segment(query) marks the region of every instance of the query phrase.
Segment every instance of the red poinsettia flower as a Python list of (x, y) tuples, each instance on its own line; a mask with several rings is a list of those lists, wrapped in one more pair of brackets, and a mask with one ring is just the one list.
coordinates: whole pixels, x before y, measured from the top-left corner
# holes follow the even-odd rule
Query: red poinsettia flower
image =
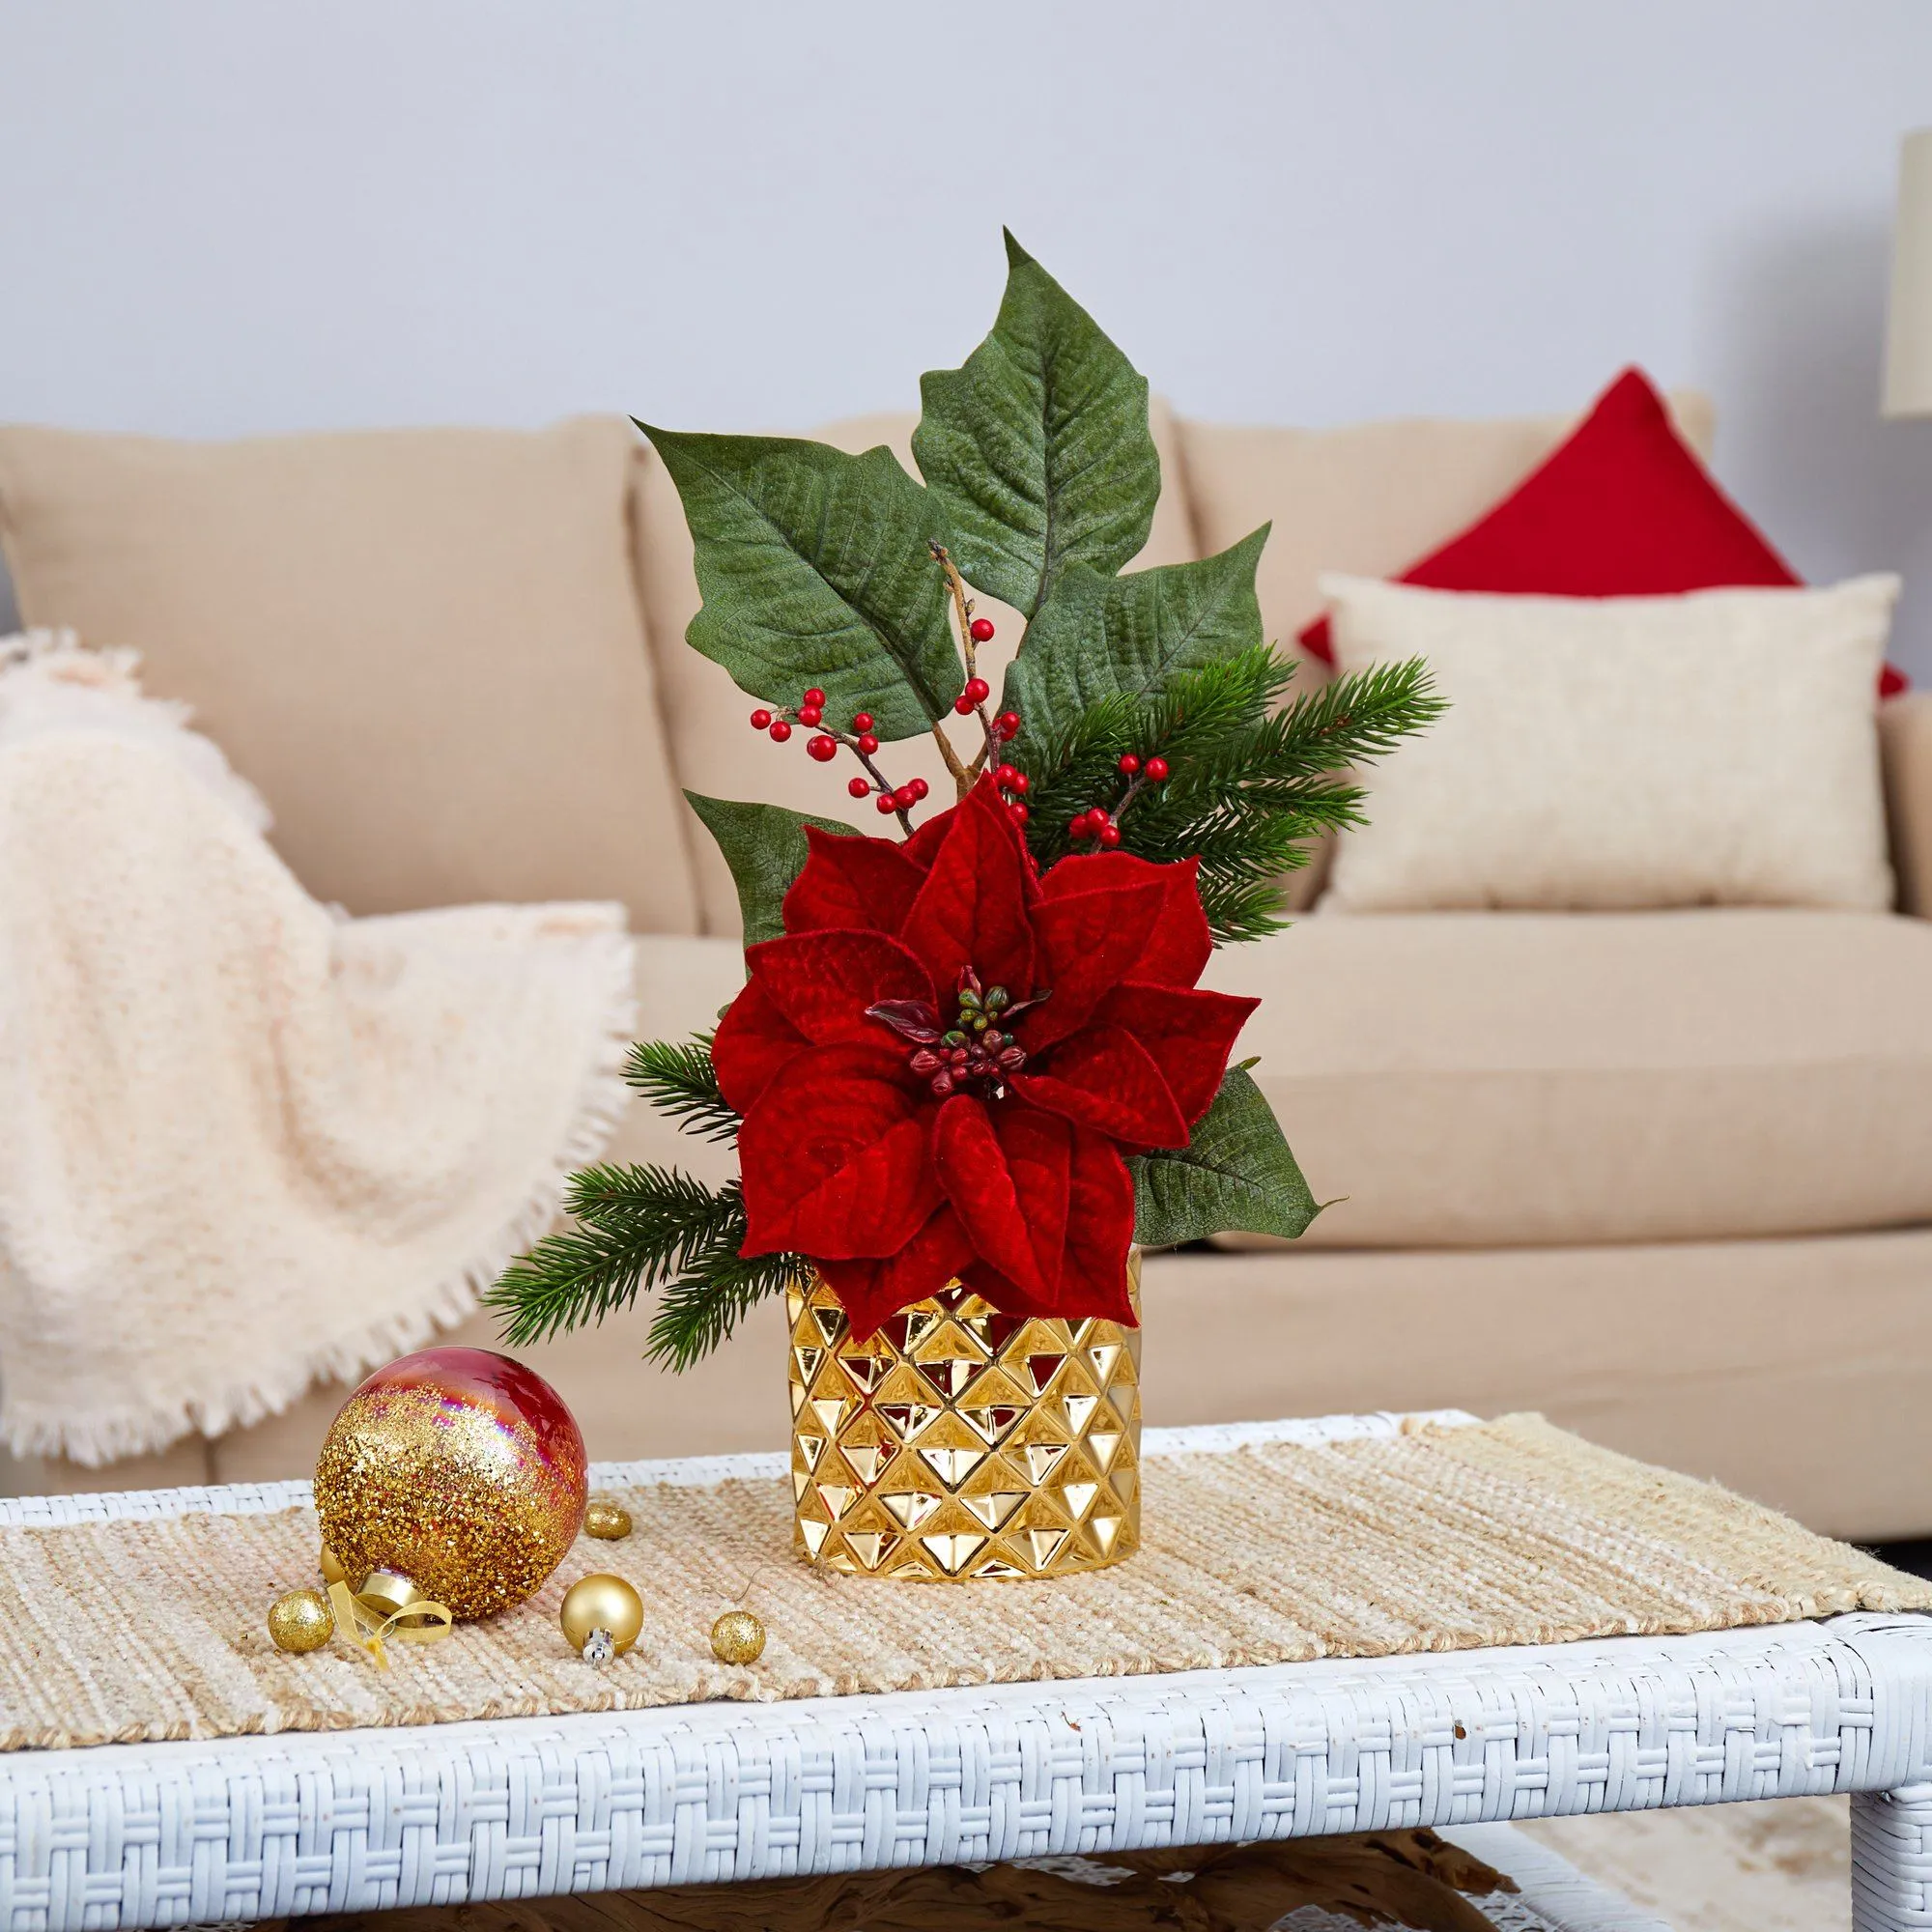
[(810, 1257), (839, 1295), (858, 1337), (957, 1277), (1005, 1313), (1132, 1321), (1123, 1269), (1134, 1225), (1134, 1186), (1122, 1155), (1181, 1145), (1215, 1096), (1235, 1039), (1256, 1002), (1195, 989), (1211, 949), (1192, 862), (1160, 867), (1117, 851), (1065, 859), (1041, 877), (989, 778), (959, 806), (923, 825), (906, 842), (808, 832), (810, 857), (783, 901), (785, 936), (746, 949), (750, 981), (721, 1022), (712, 1052), (723, 1094), (744, 1119), (738, 1142), (749, 1228), (745, 1254), (795, 1251)]

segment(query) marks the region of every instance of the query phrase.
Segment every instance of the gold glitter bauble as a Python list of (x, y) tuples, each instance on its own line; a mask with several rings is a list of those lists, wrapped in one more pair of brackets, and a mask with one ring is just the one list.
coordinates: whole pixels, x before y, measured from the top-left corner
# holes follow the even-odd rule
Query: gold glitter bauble
[(349, 1580), (341, 1563), (325, 1543), (320, 1548), (318, 1568), (326, 1585), (332, 1585), (338, 1582), (345, 1583)]
[(723, 1662), (741, 1665), (756, 1662), (765, 1648), (767, 1633), (762, 1622), (753, 1612), (742, 1608), (728, 1611), (719, 1617), (711, 1628), (710, 1640), (715, 1657)]
[(489, 1615), (525, 1601), (549, 1577), (583, 1522), (588, 1470), (581, 1434), (563, 1403), (542, 1378), (506, 1356), (472, 1349), (438, 1348), (402, 1358), (372, 1375), (345, 1403), (324, 1443), (315, 1470), (314, 1497), (325, 1545), (337, 1556), (353, 1590), (377, 1570), (394, 1572), (462, 1620)]
[(281, 1596), (270, 1609), (267, 1622), (270, 1634), (277, 1649), (298, 1655), (314, 1651), (328, 1643), (334, 1632), (334, 1619), (328, 1601), (320, 1591), (302, 1587)]
[(560, 1627), (575, 1649), (594, 1662), (607, 1662), (631, 1650), (641, 1631), (643, 1619), (642, 1602), (635, 1588), (623, 1578), (603, 1572), (585, 1577), (573, 1584), (562, 1600), (559, 1615)]
[(585, 1512), (584, 1530), (590, 1538), (601, 1540), (617, 1540), (630, 1536), (634, 1524), (629, 1512), (617, 1504), (604, 1500), (590, 1502)]

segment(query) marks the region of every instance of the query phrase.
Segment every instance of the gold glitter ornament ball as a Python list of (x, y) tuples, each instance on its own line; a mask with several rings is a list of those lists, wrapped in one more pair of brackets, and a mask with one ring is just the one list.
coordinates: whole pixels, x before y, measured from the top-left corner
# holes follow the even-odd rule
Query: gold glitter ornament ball
[(596, 1540), (620, 1540), (629, 1536), (633, 1528), (633, 1521), (629, 1512), (619, 1505), (607, 1500), (596, 1500), (589, 1503), (585, 1514), (584, 1530), (587, 1535)]
[(559, 1609), (559, 1624), (572, 1646), (593, 1663), (605, 1663), (629, 1652), (641, 1633), (643, 1617), (641, 1598), (627, 1580), (605, 1572), (580, 1578), (565, 1595)]
[(268, 1614), (268, 1630), (277, 1650), (302, 1655), (319, 1649), (329, 1641), (335, 1629), (332, 1611), (327, 1597), (311, 1587), (288, 1592), (274, 1603)]
[(588, 1465), (581, 1434), (566, 1406), (545, 1380), (511, 1358), (484, 1350), (445, 1346), (406, 1356), (376, 1372), (354, 1392), (332, 1424), (318, 1459), (313, 1492), (324, 1542), (356, 1589), (377, 1569), (398, 1574), (462, 1620), (487, 1616), (526, 1601), (554, 1572), (584, 1521)]
[(725, 1663), (743, 1665), (756, 1662), (765, 1648), (767, 1634), (762, 1621), (753, 1613), (746, 1609), (734, 1609), (720, 1616), (713, 1625), (710, 1635), (711, 1645), (716, 1658)]

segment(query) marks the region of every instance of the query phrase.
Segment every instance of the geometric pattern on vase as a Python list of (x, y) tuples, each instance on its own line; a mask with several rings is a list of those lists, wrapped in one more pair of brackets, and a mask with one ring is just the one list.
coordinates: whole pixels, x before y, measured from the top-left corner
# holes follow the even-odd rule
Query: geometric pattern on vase
[[(810, 1562), (844, 1573), (910, 1580), (1050, 1577), (1101, 1568), (1129, 1556), (1140, 1545), (1140, 1330), (1096, 1318), (1075, 1321), (1005, 1316), (958, 1283), (895, 1315), (863, 1344), (855, 1343), (836, 1293), (816, 1275), (788, 1293), (796, 1550)], [(1139, 1256), (1128, 1263), (1129, 1291), (1139, 1313)]]

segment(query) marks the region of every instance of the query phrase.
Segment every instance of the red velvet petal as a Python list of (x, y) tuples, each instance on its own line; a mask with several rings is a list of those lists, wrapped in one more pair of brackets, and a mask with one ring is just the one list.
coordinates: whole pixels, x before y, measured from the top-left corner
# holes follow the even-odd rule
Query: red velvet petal
[(742, 1115), (749, 1111), (780, 1069), (810, 1044), (803, 1034), (788, 1021), (756, 980), (744, 987), (718, 1024), (711, 1055), (724, 1099)]
[(1096, 1013), (1095, 1024), (1118, 1026), (1134, 1035), (1160, 1069), (1180, 1111), (1190, 1127), (1210, 1106), (1242, 1026), (1260, 1001), (1206, 991), (1149, 985), (1130, 980), (1110, 993)]
[(958, 808), (955, 804), (917, 826), (897, 848), (923, 872), (928, 870), (950, 832)]
[(962, 969), (972, 965), (985, 984), (1003, 984), (1017, 998), (1030, 994), (1034, 981), (1034, 942), (1028, 912), (1035, 892), (1020, 834), (987, 778), (952, 812), (951, 826), (898, 937), (924, 964), (943, 1000), (953, 994)]
[(1121, 1027), (1088, 1027), (1050, 1055), (1042, 1071), (1019, 1073), (1012, 1083), (1015, 1092), (1027, 1101), (1141, 1151), (1185, 1145), (1188, 1122), (1154, 1060), (1133, 1036)]
[(824, 1260), (819, 1268), (846, 1310), (854, 1340), (865, 1340), (890, 1316), (945, 1289), (974, 1260), (973, 1249), (951, 1206), (942, 1206), (898, 1254), (887, 1260)]
[(1039, 1052), (1082, 1028), (1106, 994), (1131, 973), (1135, 976), (1166, 899), (1162, 885), (1152, 878), (1134, 883), (1057, 897), (1036, 906), (1033, 917), (1037, 950), (1037, 976), (1040, 989), (1051, 989), (1046, 1003), (1020, 1017), (1015, 1037), (1031, 1054)]
[(1126, 1263), (1135, 1226), (1135, 1198), (1132, 1178), (1113, 1145), (1100, 1135), (1076, 1129), (1069, 1171), (1070, 1195), (1066, 1243), (1055, 1311), (1069, 1319), (1101, 1317), (1128, 1326), (1137, 1325), (1127, 1289)]
[(806, 827), (809, 859), (783, 898), (782, 917), (787, 934), (829, 928), (864, 928), (895, 933), (914, 901), (924, 876), (923, 868), (912, 861), (899, 843), (887, 839), (828, 834), (815, 827)]
[(917, 958), (896, 941), (880, 932), (832, 929), (789, 935), (748, 948), (745, 958), (755, 981), (763, 986), (780, 1011), (815, 1045), (849, 1043), (890, 1046), (895, 1038), (883, 1023), (867, 1016), (867, 1007), (884, 1001), (912, 1000), (934, 1006), (934, 987)]
[(965, 1226), (977, 1253), (1032, 1294), (1049, 1298), (1055, 1288), (1066, 1219), (1066, 1166), (1072, 1131), (1067, 1122), (1010, 1099), (991, 1108), (976, 1098), (956, 1095), (941, 1105), (934, 1133), (933, 1155), (940, 1181)]
[(1164, 908), (1132, 977), (1145, 983), (1192, 987), (1212, 952), (1212, 941), (1199, 896), (1197, 860), (1156, 865), (1124, 852), (1104, 852), (1067, 857), (1052, 867), (1042, 882), (1041, 891), (1048, 900), (1156, 878), (1166, 894)]
[(931, 1107), (895, 1079), (889, 1057), (863, 1049), (842, 1048), (801, 1053), (774, 1078), (745, 1119), (738, 1141), (750, 1233), (742, 1252), (749, 1255), (791, 1249), (817, 1258), (892, 1257), (912, 1240), (943, 1198), (928, 1151)]

